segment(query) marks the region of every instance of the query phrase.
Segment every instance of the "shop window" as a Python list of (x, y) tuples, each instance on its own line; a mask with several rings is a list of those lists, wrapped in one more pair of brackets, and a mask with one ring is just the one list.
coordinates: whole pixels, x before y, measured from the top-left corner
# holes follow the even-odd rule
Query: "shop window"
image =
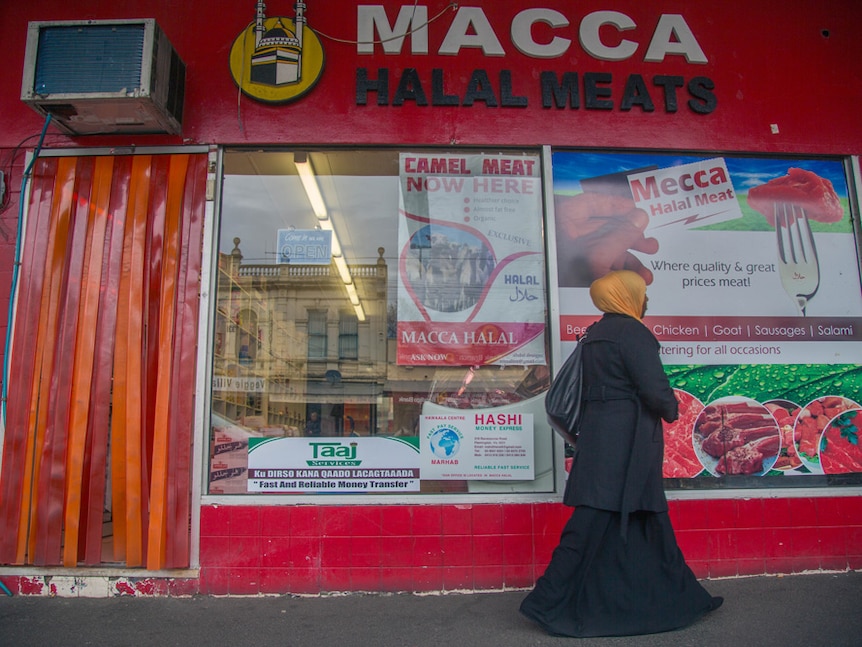
[(240, 364), (246, 366), (253, 364), (257, 355), (258, 347), (261, 342), (260, 337), (260, 331), (258, 327), (257, 315), (252, 311), (248, 310), (244, 310), (240, 312), (236, 325), (237, 329), (237, 342), (236, 355)]
[[(209, 494), (315, 495), (322, 492), (361, 495), (527, 493), (555, 491), (553, 436), (545, 421), (541, 398), (549, 383), (541, 159), (536, 151), (320, 150), (225, 150), (219, 241)], [(247, 310), (256, 314), (251, 341), (227, 319)], [(257, 341), (251, 364), (223, 350)]]
[(862, 480), (862, 378), (857, 354), (862, 336), (862, 292), (859, 281), (859, 215), (848, 180), (848, 164), (842, 159), (670, 154), (662, 152), (609, 152), (553, 151), (552, 158), (555, 204), (553, 228), (556, 251), (550, 289), (561, 316), (553, 323), (562, 351), (571, 350), (579, 334), (597, 318), (586, 295), (591, 282), (610, 267), (625, 267), (639, 272), (648, 281), (648, 308), (642, 322), (658, 337), (663, 365), (680, 404), (679, 420), (664, 426), (664, 472), (666, 488), (711, 489), (858, 485)]
[(320, 310), (308, 310), (308, 348), (307, 355), (310, 360), (319, 360), (326, 359), (327, 355), (327, 315), (326, 311)]
[[(225, 151), (213, 364), (211, 494), (267, 493), (308, 496), (324, 491), (345, 494), (460, 494), (553, 492), (556, 484), (553, 440), (542, 407), (550, 376), (548, 356), (564, 356), (582, 330), (597, 318), (586, 288), (606, 265), (635, 268), (649, 278), (649, 309), (644, 321), (659, 338), (664, 366), (681, 403), (681, 420), (665, 427), (665, 485), (672, 489), (833, 486), (860, 483), (862, 468), (857, 418), (862, 414), (862, 389), (854, 353), (862, 334), (855, 214), (843, 160), (554, 151), (552, 161), (554, 219), (544, 219), (542, 159), (534, 152), (458, 150), (256, 151)], [(807, 208), (779, 198), (800, 183), (813, 188), (822, 201)], [(622, 205), (617, 216), (578, 221), (610, 206)], [(545, 230), (555, 245), (553, 267), (545, 262)], [(666, 198), (659, 192), (683, 187), (699, 193)], [(382, 476), (367, 479), (365, 469), (380, 466)], [(548, 321), (549, 293), (559, 316)], [(248, 344), (250, 358), (229, 352)], [(752, 431), (736, 420), (757, 422)]]
[(358, 320), (354, 314), (341, 312), (339, 322), (339, 359), (352, 360), (358, 359), (359, 336), (358, 331)]

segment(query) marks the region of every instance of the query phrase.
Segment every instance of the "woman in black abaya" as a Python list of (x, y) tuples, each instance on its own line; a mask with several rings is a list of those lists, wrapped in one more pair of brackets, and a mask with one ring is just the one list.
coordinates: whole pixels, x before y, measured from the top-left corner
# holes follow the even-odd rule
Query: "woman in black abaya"
[(578, 637), (646, 634), (678, 629), (688, 625), (723, 603), (703, 588), (685, 562), (674, 536), (662, 483), (663, 435), (661, 419), (671, 422), (678, 417), (678, 404), (661, 364), (658, 342), (641, 320), (646, 308), (646, 284), (638, 274), (625, 270), (608, 273), (590, 286), (590, 296), (604, 316), (590, 328), (583, 351), (584, 406), (574, 457), (562, 502), (575, 508), (545, 573), (521, 604), (520, 611), (551, 634)]

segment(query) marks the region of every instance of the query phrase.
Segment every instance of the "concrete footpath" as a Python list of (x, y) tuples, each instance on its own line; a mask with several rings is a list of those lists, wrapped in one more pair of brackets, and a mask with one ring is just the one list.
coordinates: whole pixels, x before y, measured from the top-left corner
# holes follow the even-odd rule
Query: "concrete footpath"
[(339, 647), (519, 647), (560, 645), (658, 647), (748, 647), (789, 646), (859, 647), (862, 643), (862, 572), (738, 578), (705, 581), (705, 585), (712, 594), (725, 596), (724, 606), (687, 628), (674, 632), (633, 637), (578, 639), (549, 637), (517, 612), (525, 591), (431, 595), (395, 594), (354, 594), (315, 596), (147, 598), (120, 597), (100, 599), (0, 596), (0, 645), (12, 647), (94, 646), (117, 647), (168, 646)]

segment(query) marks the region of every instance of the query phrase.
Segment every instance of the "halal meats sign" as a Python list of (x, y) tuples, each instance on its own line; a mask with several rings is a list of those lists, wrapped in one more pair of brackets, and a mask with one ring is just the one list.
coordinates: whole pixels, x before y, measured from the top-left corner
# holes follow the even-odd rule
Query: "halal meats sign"
[[(670, 60), (682, 60), (696, 67), (709, 61), (683, 14), (661, 14), (649, 38), (636, 39), (632, 32), (645, 33), (629, 15), (616, 11), (595, 11), (579, 17), (548, 8), (528, 8), (517, 13), (508, 25), (497, 24), (481, 7), (452, 5), (454, 16), (449, 20), (445, 11), (430, 17), (426, 5), (403, 5), (395, 16), (382, 5), (359, 5), (357, 11), (357, 53), (420, 58), (434, 54), (429, 47), (429, 32), (442, 39), (435, 53), (448, 60), (470, 51), (498, 59), (514, 53), (537, 59), (555, 59), (571, 55), (579, 47), (586, 56), (600, 61), (661, 63)], [(485, 69), (473, 69), (468, 78), (437, 67), (425, 73), (399, 59), (397, 74), (386, 67), (356, 69), (356, 104), (400, 107), (404, 105), (469, 107), (481, 102), (489, 107), (528, 107), (530, 86), (537, 81), (542, 107), (593, 110), (631, 110), (677, 112), (681, 103), (697, 114), (709, 114), (717, 108), (714, 82), (706, 76), (657, 74), (649, 78), (633, 72), (622, 79), (610, 72), (541, 71), (535, 80), (532, 73), (521, 79), (509, 68), (492, 75)]]

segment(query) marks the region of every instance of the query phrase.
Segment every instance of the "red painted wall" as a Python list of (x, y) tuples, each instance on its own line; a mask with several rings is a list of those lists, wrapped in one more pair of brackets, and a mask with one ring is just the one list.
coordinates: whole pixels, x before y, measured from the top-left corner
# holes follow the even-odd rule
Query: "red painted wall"
[[(231, 594), (314, 593), (329, 591), (423, 591), (491, 589), (530, 587), (545, 568), (571, 510), (557, 503), (393, 506), (206, 506), (202, 509), (200, 593), (219, 595)], [(671, 501), (670, 512), (679, 543), (696, 576), (703, 578), (862, 568), (862, 498), (857, 497), (794, 498), (693, 501)]]
[[(203, 506), (201, 513), (201, 568), (199, 578), (116, 577), (109, 582), (114, 595), (136, 596), (307, 594), (334, 591), (448, 591), (529, 588), (543, 571), (571, 510), (557, 503), (399, 506)], [(858, 497), (806, 497), (790, 499), (755, 499), (670, 502), (670, 512), (679, 544), (698, 578), (862, 569), (862, 500)], [(0, 579), (16, 595), (61, 595), (49, 577), (6, 575)]]

